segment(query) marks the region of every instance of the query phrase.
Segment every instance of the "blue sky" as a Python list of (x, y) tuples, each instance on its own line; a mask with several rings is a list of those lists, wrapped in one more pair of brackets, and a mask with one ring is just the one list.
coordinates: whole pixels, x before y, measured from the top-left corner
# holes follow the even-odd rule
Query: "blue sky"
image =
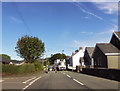
[(8, 3), (6, 2), (2, 3), (2, 53), (10, 55), (12, 59), (14, 59), (21, 60), (21, 59), (17, 54), (15, 51), (16, 41), (17, 43), (18, 38), (27, 34), (27, 35), (36, 36), (40, 38), (45, 44), (47, 57), (48, 56), (52, 55), (50, 54), (61, 53), (63, 49), (65, 54), (70, 56), (73, 52), (81, 46), (84, 48), (87, 46), (92, 46), (94, 47), (96, 43), (102, 43), (109, 42), (112, 35), (112, 30), (117, 31), (118, 21), (118, 16), (117, 12), (118, 6), (117, 8), (117, 3), (107, 3), (83, 2), (53, 2), (40, 2), (34, 3), (26, 2), (10, 2)]

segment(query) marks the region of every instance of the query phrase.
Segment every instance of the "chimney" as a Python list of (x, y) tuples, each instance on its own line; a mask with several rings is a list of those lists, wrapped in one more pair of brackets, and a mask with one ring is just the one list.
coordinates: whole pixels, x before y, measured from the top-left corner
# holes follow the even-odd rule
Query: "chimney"
[(82, 50), (84, 48), (80, 47), (79, 50)]

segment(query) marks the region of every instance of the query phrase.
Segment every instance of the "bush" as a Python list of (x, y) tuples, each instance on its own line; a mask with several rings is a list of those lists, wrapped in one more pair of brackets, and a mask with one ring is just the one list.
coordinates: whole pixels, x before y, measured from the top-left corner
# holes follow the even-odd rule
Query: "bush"
[(34, 64), (24, 64), (20, 66), (19, 69), (19, 73), (28, 73), (35, 72), (35, 68)]
[(25, 73), (29, 73), (42, 70), (43, 69), (43, 65), (42, 67), (41, 63), (35, 62), (37, 63), (32, 64), (34, 63), (30, 64), (31, 63), (24, 64), (20, 66), (18, 66), (7, 64), (2, 64), (2, 72), (4, 72), (14, 74), (20, 74), (18, 73), (22, 74)]
[(41, 63), (37, 62), (34, 63), (35, 67), (35, 70), (38, 71), (43, 69), (43, 65)]

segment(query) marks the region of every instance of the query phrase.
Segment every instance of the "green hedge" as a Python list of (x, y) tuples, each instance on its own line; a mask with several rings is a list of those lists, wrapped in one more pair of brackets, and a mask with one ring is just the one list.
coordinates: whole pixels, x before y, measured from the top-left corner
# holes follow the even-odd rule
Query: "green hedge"
[(18, 66), (7, 64), (2, 64), (2, 72), (4, 72), (14, 74), (18, 74), (21, 73), (19, 74), (25, 73), (29, 73), (38, 71), (42, 70), (43, 66), (39, 63), (33, 63), (35, 64), (26, 63), (28, 64), (24, 64), (20, 66)]

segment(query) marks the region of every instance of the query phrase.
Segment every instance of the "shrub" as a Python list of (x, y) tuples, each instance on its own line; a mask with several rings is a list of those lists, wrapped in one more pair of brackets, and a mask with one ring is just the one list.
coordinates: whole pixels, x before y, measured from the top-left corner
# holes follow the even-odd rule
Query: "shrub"
[(30, 63), (26, 64), (22, 64), (24, 65), (20, 66), (19, 71), (19, 73), (28, 73), (35, 72), (35, 68), (34, 64), (28, 64)]
[(43, 69), (43, 65), (41, 63), (37, 62), (34, 63), (35, 67), (35, 70), (38, 71)]

